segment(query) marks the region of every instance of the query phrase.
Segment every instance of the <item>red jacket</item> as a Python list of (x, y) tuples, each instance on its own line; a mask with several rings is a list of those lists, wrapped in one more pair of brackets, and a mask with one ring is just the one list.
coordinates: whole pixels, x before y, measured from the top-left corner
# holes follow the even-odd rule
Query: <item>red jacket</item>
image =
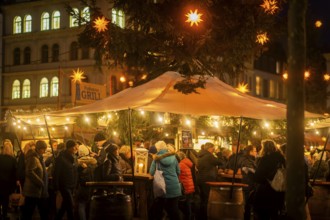
[(187, 158), (184, 158), (184, 159), (180, 161), (179, 165), (181, 173), (180, 172), (179, 179), (182, 184), (184, 188), (184, 193), (187, 194), (193, 193), (195, 190), (192, 174), (191, 169), (193, 167), (193, 163)]

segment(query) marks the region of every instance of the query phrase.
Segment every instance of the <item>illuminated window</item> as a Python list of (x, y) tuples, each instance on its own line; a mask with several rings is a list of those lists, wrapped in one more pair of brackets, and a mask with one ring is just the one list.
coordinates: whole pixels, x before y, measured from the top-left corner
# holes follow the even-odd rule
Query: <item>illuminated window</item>
[(21, 33), (22, 31), (22, 21), (21, 17), (17, 16), (14, 18), (13, 27), (13, 33), (16, 34)]
[(48, 12), (44, 12), (41, 17), (41, 31), (49, 30), (50, 28), (50, 16)]
[(270, 80), (269, 83), (269, 97), (271, 98), (275, 98), (276, 90), (275, 81), (274, 80)]
[(41, 49), (41, 62), (43, 63), (47, 63), (48, 61), (48, 47), (47, 45), (43, 45)]
[(54, 44), (52, 47), (52, 62), (58, 62), (59, 60), (59, 46), (58, 44)]
[(30, 15), (26, 15), (24, 18), (24, 30), (25, 34), (27, 32), (31, 32), (32, 30), (32, 16)]
[(59, 92), (59, 81), (58, 77), (53, 77), (51, 81), (50, 94), (51, 97), (55, 97), (58, 96)]
[(261, 94), (261, 78), (258, 76), (256, 76), (256, 88), (255, 89), (256, 95), (260, 96)]
[(112, 9), (112, 23), (113, 23), (122, 28), (125, 28), (125, 17), (123, 11), (114, 9)]
[(79, 26), (79, 21), (76, 16), (79, 16), (79, 10), (77, 8), (73, 8), (74, 14), (76, 15), (70, 15), (70, 27), (75, 27)]
[(70, 60), (77, 60), (78, 58), (78, 43), (76, 42), (72, 42), (70, 48)]
[(23, 100), (25, 98), (30, 98), (30, 94), (31, 92), (30, 93), (31, 84), (30, 86), (30, 81), (29, 79), (25, 79), (23, 82), (22, 92), (22, 96)]
[(19, 99), (20, 97), (20, 82), (19, 80), (15, 80), (13, 83), (12, 88), (12, 99)]
[(60, 12), (58, 11), (54, 11), (52, 17), (52, 29), (59, 29), (60, 27)]
[(87, 24), (85, 23), (90, 21), (90, 12), (89, 7), (85, 7), (82, 11), (81, 18), (82, 16), (82, 24)]
[(40, 98), (45, 97), (49, 96), (48, 95), (48, 79), (44, 77), (44, 78), (41, 79), (40, 83), (40, 87), (39, 96)]
[(31, 51), (30, 47), (26, 47), (24, 50), (24, 62), (23, 60), (24, 64), (30, 64), (31, 62)]
[(20, 48), (15, 48), (14, 51), (13, 57), (14, 61), (14, 65), (20, 65), (20, 54), (21, 56)]

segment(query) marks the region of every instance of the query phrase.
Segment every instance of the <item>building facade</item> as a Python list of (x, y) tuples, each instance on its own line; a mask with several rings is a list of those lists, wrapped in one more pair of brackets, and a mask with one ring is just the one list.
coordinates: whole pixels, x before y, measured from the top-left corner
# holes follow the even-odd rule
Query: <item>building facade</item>
[[(7, 111), (36, 112), (62, 109), (72, 107), (73, 105), (71, 97), (71, 77), (74, 71), (78, 70), (84, 72), (85, 82), (102, 85), (106, 85), (106, 92), (108, 96), (124, 88), (118, 80), (122, 73), (122, 70), (110, 69), (105, 66), (96, 65), (93, 49), (78, 44), (78, 34), (84, 29), (84, 19), (90, 20), (90, 12), (88, 7), (82, 5), (80, 1), (70, 1), (70, 6), (83, 18), (81, 22), (67, 12), (67, 0), (40, 0), (38, 1), (19, 1), (15, 3), (6, 3), (1, 6), (1, 11), (0, 20), (2, 27), (0, 31), (1, 40), (0, 45), (1, 52), (0, 70), (2, 83), (1, 92), (1, 119)], [(118, 15), (109, 6), (108, 1), (97, 1), (98, 7), (102, 8), (102, 13), (108, 16)]]

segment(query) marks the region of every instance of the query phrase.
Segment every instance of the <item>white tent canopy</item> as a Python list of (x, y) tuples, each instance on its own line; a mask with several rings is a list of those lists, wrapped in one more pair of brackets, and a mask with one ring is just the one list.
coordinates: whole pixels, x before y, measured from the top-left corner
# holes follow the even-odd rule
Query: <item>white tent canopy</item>
[[(162, 75), (142, 85), (132, 88), (127, 89), (114, 95), (94, 103), (65, 110), (58, 111), (50, 114), (64, 116), (71, 115), (115, 111), (127, 109), (139, 109), (148, 111), (165, 112), (180, 114), (199, 115), (213, 115), (241, 117), (260, 119), (286, 119), (286, 105), (271, 101), (260, 99), (240, 92), (236, 89), (226, 84), (215, 77), (209, 77), (206, 82), (205, 89), (201, 88), (196, 89), (198, 93), (184, 94), (174, 89), (174, 85), (183, 78), (179, 73), (173, 72), (167, 72)], [(313, 118), (322, 117), (322, 115), (305, 112), (305, 118)]]

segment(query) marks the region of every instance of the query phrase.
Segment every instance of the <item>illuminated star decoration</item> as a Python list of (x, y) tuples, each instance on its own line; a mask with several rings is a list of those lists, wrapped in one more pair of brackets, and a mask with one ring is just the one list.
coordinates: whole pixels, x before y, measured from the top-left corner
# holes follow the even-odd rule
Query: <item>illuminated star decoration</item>
[(264, 0), (263, 3), (264, 4), (259, 5), (264, 9), (265, 13), (272, 14), (273, 14), (279, 9), (277, 5), (277, 1), (275, 0)]
[(328, 74), (324, 74), (324, 79), (325, 81), (329, 81), (330, 79), (330, 75)]
[(245, 93), (249, 92), (248, 87), (247, 89), (248, 85), (249, 84), (245, 84), (243, 81), (243, 83), (239, 83), (238, 88), (237, 86), (237, 90), (238, 90), (243, 93)]
[(266, 32), (262, 33), (257, 34), (257, 37), (256, 42), (261, 44), (262, 45), (268, 42), (269, 40), (269, 39)]
[(76, 71), (74, 70), (72, 75), (69, 77), (71, 77), (73, 82), (76, 83), (80, 83), (82, 79), (84, 79), (86, 78), (82, 75), (85, 73), (78, 68)]
[(204, 20), (201, 19), (201, 16), (204, 14), (198, 13), (198, 11), (199, 10), (195, 9), (194, 13), (191, 9), (190, 12), (185, 15), (187, 18), (188, 19), (184, 22), (186, 22), (190, 23), (190, 26), (194, 26), (192, 25), (196, 24), (194, 25), (198, 26), (198, 23)]
[(108, 29), (107, 26), (109, 22), (109, 21), (104, 18), (106, 17), (98, 17), (94, 22), (94, 26), (92, 26), (96, 29), (97, 29), (98, 32), (102, 32), (107, 30)]

